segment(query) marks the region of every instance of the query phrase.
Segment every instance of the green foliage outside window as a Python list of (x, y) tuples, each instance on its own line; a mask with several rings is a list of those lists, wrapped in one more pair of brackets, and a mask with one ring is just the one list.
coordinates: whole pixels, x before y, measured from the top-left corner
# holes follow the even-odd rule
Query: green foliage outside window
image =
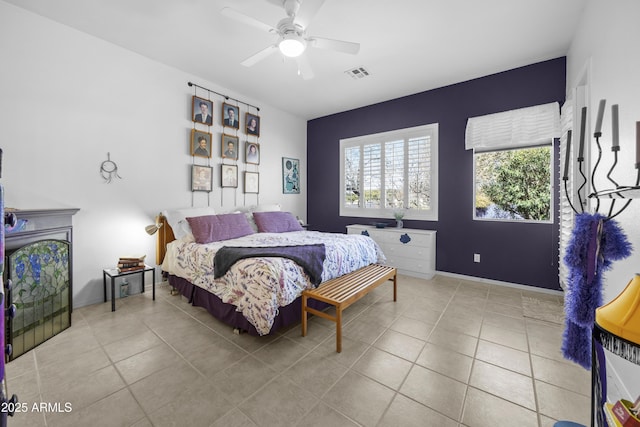
[(483, 153), (476, 153), (476, 213), (477, 217), (546, 221), (550, 219), (551, 202), (550, 183), (551, 176), (550, 167), (551, 146)]

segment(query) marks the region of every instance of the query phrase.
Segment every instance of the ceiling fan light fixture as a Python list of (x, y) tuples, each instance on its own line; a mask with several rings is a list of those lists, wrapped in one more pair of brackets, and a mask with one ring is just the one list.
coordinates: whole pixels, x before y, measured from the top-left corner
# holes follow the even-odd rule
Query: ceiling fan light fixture
[(306, 42), (300, 35), (293, 33), (288, 34), (284, 34), (282, 38), (278, 44), (278, 47), (282, 53), (284, 55), (288, 57), (298, 57), (305, 51), (306, 47)]

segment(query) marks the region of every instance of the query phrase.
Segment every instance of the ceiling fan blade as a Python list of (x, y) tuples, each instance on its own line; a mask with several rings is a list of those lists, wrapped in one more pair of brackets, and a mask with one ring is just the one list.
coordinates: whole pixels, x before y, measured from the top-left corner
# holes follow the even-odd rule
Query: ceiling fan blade
[(312, 37), (307, 40), (312, 46), (317, 48), (337, 51), (350, 54), (357, 54), (360, 48), (360, 44), (358, 43), (344, 41), (325, 38), (319, 37)]
[(244, 60), (241, 64), (246, 67), (250, 67), (260, 61), (264, 59), (279, 49), (276, 45), (271, 45), (248, 58)]
[(232, 8), (225, 7), (221, 9), (221, 14), (237, 21), (254, 27), (267, 32), (278, 32), (273, 26), (262, 22), (254, 18), (244, 14)]
[(306, 55), (302, 55), (296, 58), (299, 74), (301, 75), (304, 80), (309, 80), (313, 78), (314, 74), (310, 64)]
[(299, 25), (306, 29), (309, 24), (313, 18), (317, 13), (322, 6), (326, 0), (303, 0), (297, 13), (295, 17), (294, 22)]

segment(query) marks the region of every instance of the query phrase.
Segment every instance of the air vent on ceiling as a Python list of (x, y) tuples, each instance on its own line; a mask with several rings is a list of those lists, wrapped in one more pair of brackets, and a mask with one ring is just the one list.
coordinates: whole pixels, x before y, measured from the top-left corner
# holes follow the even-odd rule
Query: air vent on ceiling
[(369, 71), (368, 71), (363, 67), (358, 67), (353, 69), (345, 71), (345, 73), (354, 79), (361, 79), (370, 75)]

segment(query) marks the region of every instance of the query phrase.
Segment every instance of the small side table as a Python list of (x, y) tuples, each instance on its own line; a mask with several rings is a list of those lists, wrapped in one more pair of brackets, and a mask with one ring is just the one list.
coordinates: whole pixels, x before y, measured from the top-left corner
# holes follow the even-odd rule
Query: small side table
[(115, 311), (115, 278), (136, 274), (142, 274), (142, 288), (141, 292), (145, 292), (145, 272), (150, 271), (152, 272), (152, 285), (153, 299), (155, 302), (155, 267), (152, 267), (145, 264), (144, 268), (137, 270), (120, 272), (118, 268), (103, 269), (103, 282), (104, 302), (107, 302), (107, 275), (111, 280), (111, 312)]

